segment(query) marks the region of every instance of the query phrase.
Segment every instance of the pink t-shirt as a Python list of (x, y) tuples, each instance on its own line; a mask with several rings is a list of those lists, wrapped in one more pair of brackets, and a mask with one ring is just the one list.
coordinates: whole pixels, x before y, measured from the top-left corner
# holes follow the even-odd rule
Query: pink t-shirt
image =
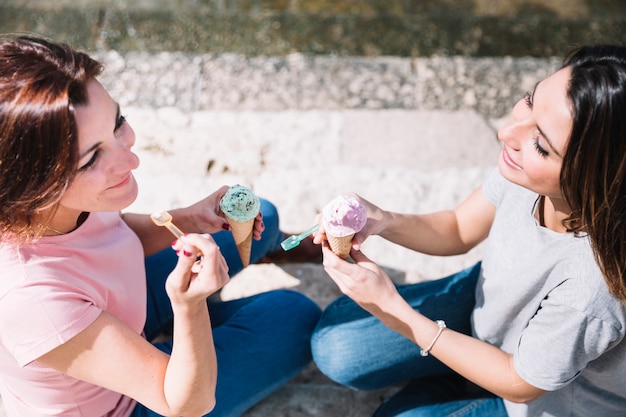
[(44, 237), (34, 244), (18, 247), (0, 242), (0, 394), (9, 416), (127, 417), (135, 405), (134, 400), (112, 391), (72, 378), (43, 366), (34, 360), (72, 338), (94, 322), (102, 311), (109, 312), (141, 335), (146, 317), (146, 282), (143, 250), (138, 238), (117, 213), (92, 213), (78, 229), (67, 235)]

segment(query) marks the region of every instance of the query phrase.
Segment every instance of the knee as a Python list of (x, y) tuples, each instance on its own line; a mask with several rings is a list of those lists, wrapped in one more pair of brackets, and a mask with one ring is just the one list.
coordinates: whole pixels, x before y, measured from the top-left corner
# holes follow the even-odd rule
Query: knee
[[(321, 315), (321, 309), (316, 303), (304, 294), (290, 290), (282, 289), (269, 292), (263, 295), (269, 298), (267, 300), (276, 308), (280, 310), (280, 314), (283, 319), (281, 326), (284, 334), (299, 335), (309, 340), (318, 321)], [(293, 326), (289, 332), (285, 331), (285, 326)]]
[(365, 389), (355, 381), (359, 380), (360, 373), (358, 365), (355, 361), (361, 354), (351, 341), (350, 337), (343, 331), (333, 328), (316, 328), (311, 338), (311, 349), (313, 360), (320, 371), (330, 379), (337, 383), (356, 389)]

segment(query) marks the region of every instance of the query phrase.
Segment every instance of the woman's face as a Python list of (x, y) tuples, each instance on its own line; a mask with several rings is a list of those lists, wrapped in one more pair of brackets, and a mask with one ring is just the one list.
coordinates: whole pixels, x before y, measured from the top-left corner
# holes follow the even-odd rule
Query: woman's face
[(562, 199), (559, 177), (563, 158), (572, 127), (572, 114), (570, 102), (567, 96), (567, 89), (570, 77), (570, 68), (564, 68), (537, 84), (534, 90), (516, 104), (512, 113), (513, 121), (498, 130), (498, 139), (504, 144), (498, 163), (499, 168), (503, 176), (512, 182), (545, 196)]
[(118, 211), (130, 205), (137, 198), (138, 188), (132, 172), (139, 164), (139, 158), (130, 151), (135, 142), (135, 133), (120, 113), (119, 106), (97, 80), (92, 80), (87, 84), (88, 104), (75, 107), (75, 114), (78, 132), (79, 154), (78, 172), (73, 182), (68, 188), (61, 199), (57, 213), (67, 212), (72, 213), (104, 211)]

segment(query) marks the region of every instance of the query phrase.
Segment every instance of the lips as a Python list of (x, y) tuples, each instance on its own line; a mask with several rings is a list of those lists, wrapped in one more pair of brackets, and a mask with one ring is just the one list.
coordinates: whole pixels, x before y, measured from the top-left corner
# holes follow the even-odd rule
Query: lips
[(502, 154), (504, 162), (513, 169), (520, 171), (524, 169), (514, 161), (510, 156), (508, 152), (506, 147), (503, 147)]
[(130, 181), (132, 177), (132, 173), (129, 173), (123, 180), (116, 184), (108, 188), (112, 189), (119, 188), (120, 188), (128, 184)]

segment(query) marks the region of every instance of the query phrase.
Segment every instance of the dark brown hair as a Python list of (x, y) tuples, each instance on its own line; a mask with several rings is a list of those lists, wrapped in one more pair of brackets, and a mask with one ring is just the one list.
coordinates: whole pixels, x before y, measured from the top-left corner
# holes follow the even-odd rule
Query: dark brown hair
[(574, 211), (568, 220), (571, 230), (588, 233), (596, 260), (602, 271), (609, 288), (614, 295), (626, 303), (626, 47), (602, 45), (580, 48), (567, 57), (563, 66), (572, 69), (567, 93), (573, 108), (573, 128), (564, 157), (560, 177), (562, 193)]
[(74, 114), (74, 106), (87, 103), (86, 83), (99, 74), (103, 68), (100, 63), (66, 45), (35, 37), (18, 37), (0, 39), (0, 232), (3, 239), (32, 239), (42, 234), (42, 225), (34, 221), (36, 214), (46, 207), (54, 207), (76, 175), (78, 159), (77, 131)]

